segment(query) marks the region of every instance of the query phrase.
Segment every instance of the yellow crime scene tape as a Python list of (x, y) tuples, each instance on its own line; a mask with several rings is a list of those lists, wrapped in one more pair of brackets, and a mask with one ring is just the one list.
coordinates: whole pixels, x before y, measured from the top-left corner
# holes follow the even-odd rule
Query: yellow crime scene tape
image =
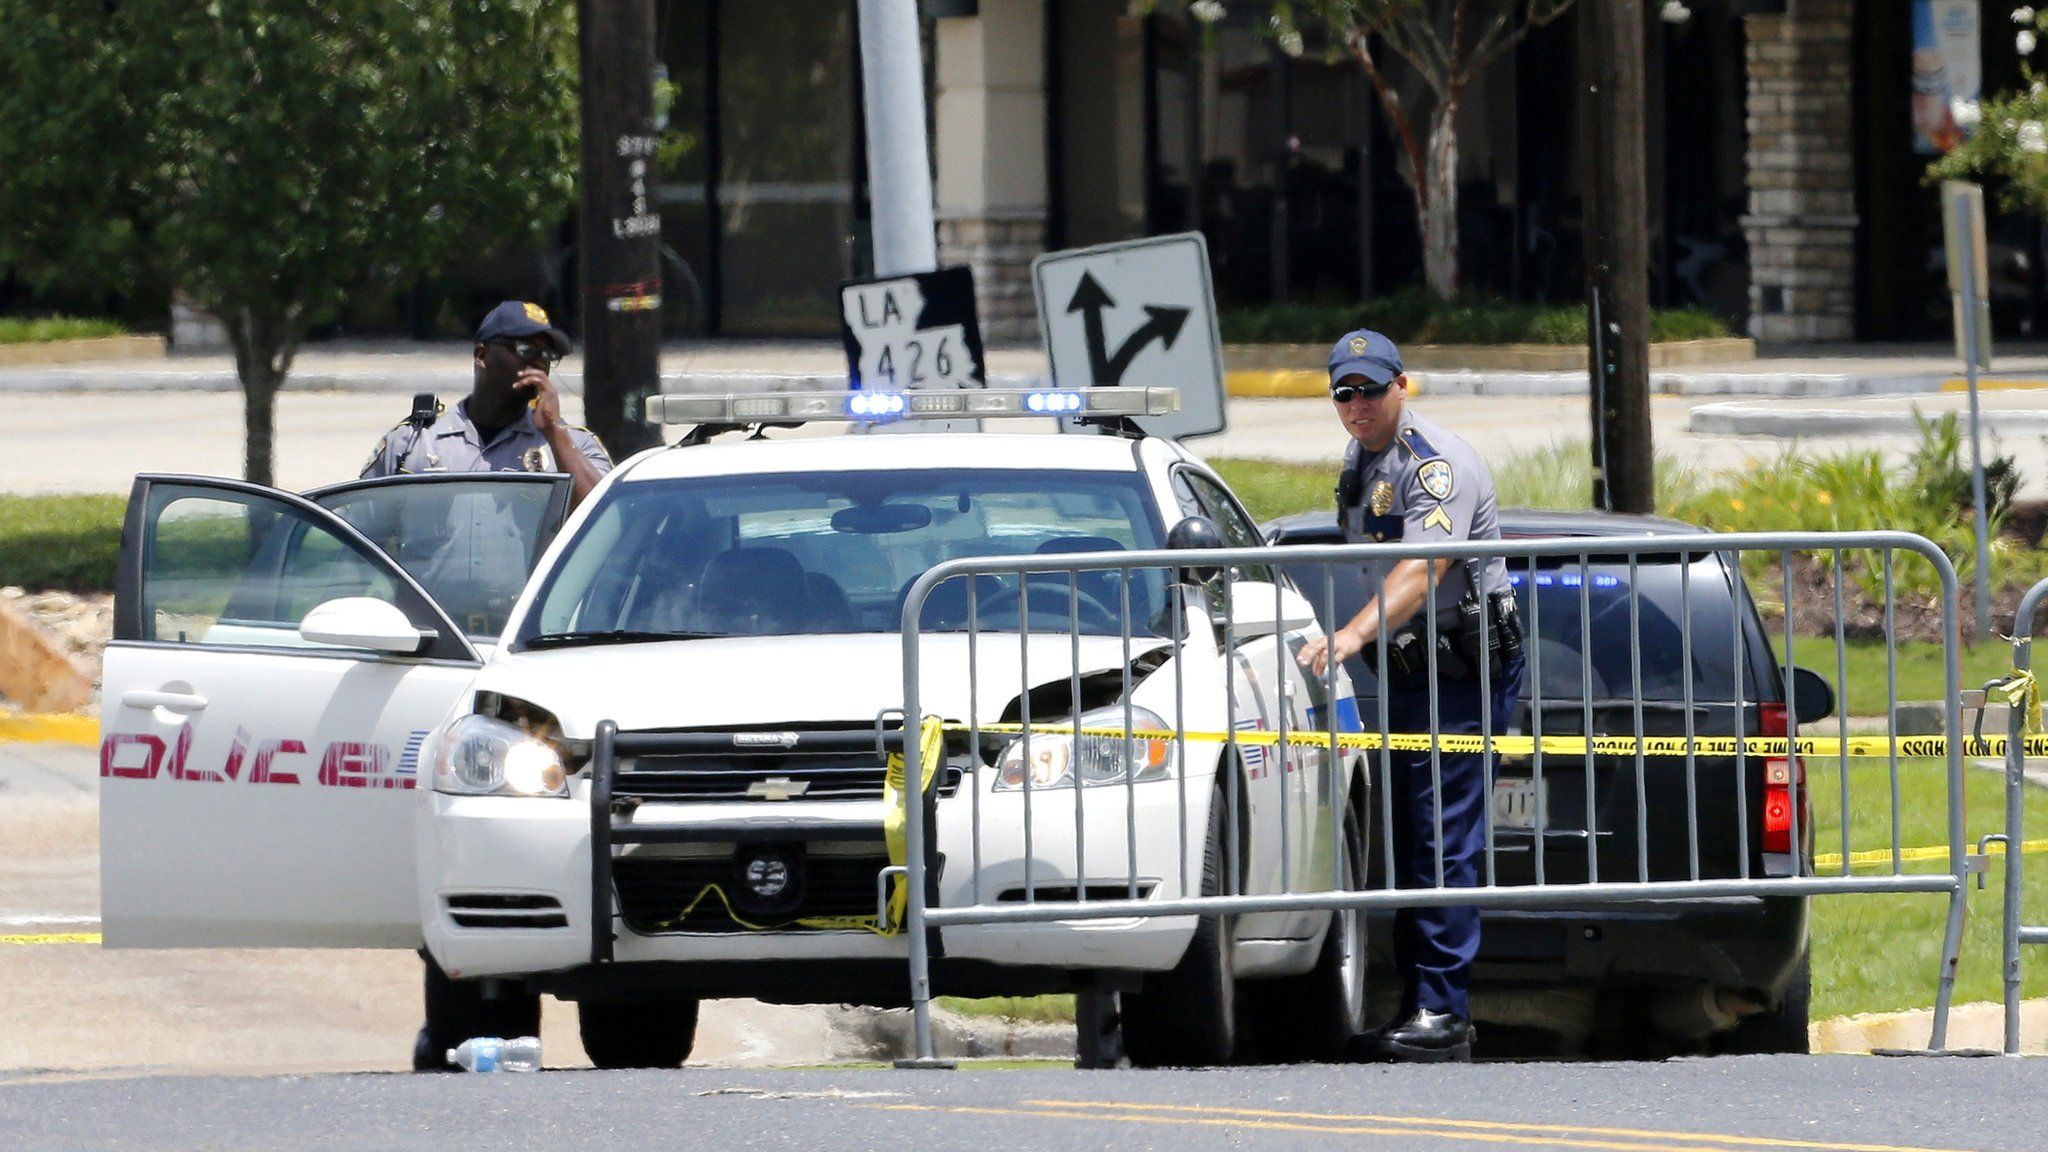
[(101, 944), (102, 936), (98, 933), (45, 933), (41, 934), (18, 934), (0, 935), (0, 945), (86, 944)]
[[(1494, 752), (1504, 756), (1558, 755), (1655, 756), (1736, 756), (1782, 757), (1792, 754), (1820, 757), (1934, 757), (1947, 755), (1951, 741), (1945, 736), (1798, 737), (1619, 736), (1484, 736), (1459, 734), (1339, 732), (1334, 740), (1340, 749), (1377, 750), (1383, 746), (1394, 751)], [(1131, 729), (1051, 723), (1030, 725), (1033, 735), (1090, 737), (1144, 740), (1276, 746), (1284, 739), (1280, 732), (1266, 729), (1178, 732), (1168, 729)], [(1974, 757), (2003, 757), (2009, 750), (2008, 736), (1968, 737), (1959, 742), (1962, 755)], [(1283, 737), (1289, 745), (1328, 748), (1332, 739), (1327, 731), (1290, 731)], [(2036, 733), (2022, 737), (2024, 755), (2048, 758), (2048, 734)], [(1010, 723), (973, 725), (973, 731), (998, 735), (1023, 734), (1025, 725)], [(946, 731), (966, 733), (970, 725), (948, 722)]]

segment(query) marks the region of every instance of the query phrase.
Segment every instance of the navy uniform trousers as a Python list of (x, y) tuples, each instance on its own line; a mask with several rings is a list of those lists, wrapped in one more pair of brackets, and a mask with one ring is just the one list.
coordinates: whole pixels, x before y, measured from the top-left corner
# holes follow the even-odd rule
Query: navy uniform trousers
[[(1474, 906), (1401, 908), (1395, 914), (1394, 939), (1397, 963), (1406, 981), (1402, 1012), (1404, 1018), (1417, 1008), (1469, 1018), (1469, 970), (1479, 946), (1480, 914)], [(1430, 752), (1389, 754), (1395, 887), (1436, 887), (1436, 804)], [(1444, 752), (1440, 754), (1444, 887), (1479, 886), (1490, 801), (1482, 754)], [(1438, 679), (1437, 731), (1480, 735), (1482, 716), (1481, 681), (1476, 674), (1467, 680)], [(1430, 683), (1418, 678), (1387, 692), (1388, 723), (1394, 733), (1430, 733)], [(1518, 653), (1491, 682), (1493, 735), (1506, 733), (1523, 673), (1523, 660)]]

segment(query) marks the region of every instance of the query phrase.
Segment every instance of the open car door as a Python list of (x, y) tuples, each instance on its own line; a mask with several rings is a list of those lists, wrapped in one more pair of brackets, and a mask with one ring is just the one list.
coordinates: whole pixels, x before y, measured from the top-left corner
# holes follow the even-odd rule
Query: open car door
[[(514, 600), (567, 501), (563, 477), (473, 474), (446, 478), (406, 477), (324, 491), (341, 515), (300, 496), (226, 479), (143, 474), (135, 482), (123, 531), (114, 625), (103, 673), (101, 773), (102, 920), (108, 947), (417, 947), (419, 939), (412, 810), (420, 742), (458, 701), (481, 661), (468, 632), (488, 637), (492, 606)], [(352, 512), (402, 554), (404, 538), (442, 541), (413, 551), (422, 570), (469, 597), (459, 624), (409, 571), (346, 518)], [(480, 542), (505, 525), (483, 518), (485, 507), (540, 507), (541, 540), (522, 551)]]

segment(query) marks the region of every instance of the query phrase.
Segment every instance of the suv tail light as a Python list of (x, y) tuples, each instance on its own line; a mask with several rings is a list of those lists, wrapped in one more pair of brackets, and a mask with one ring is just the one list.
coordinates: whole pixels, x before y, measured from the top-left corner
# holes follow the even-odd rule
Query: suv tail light
[[(1798, 823), (1801, 828), (1811, 828), (1811, 810), (1806, 792), (1803, 761), (1794, 754), (1783, 757), (1767, 758), (1764, 763), (1762, 803), (1762, 851), (1768, 854), (1791, 855), (1795, 850), (1792, 840), (1793, 804), (1798, 804)], [(1790, 736), (1786, 704), (1779, 702), (1759, 704), (1760, 722), (1758, 736), (1783, 738)]]

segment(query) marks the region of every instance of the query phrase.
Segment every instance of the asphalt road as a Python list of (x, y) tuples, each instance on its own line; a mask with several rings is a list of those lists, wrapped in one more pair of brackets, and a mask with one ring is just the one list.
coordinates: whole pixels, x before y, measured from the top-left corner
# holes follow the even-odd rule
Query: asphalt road
[[(6, 393), (9, 428), (38, 451), (0, 461), (0, 493), (127, 492), (136, 472), (177, 472), (234, 477), (243, 472), (241, 397), (230, 392), (168, 392)], [(277, 400), (276, 474), (279, 486), (296, 491), (356, 477), (379, 436), (404, 416), (410, 402), (403, 395), (287, 389)], [(1414, 399), (1415, 410), (1465, 436), (1494, 459), (1586, 439), (1588, 422), (1583, 397), (1428, 395)], [(1203, 457), (1240, 457), (1312, 463), (1334, 468), (1342, 455), (1345, 437), (1323, 399), (1234, 400), (1230, 404), (1230, 432), (1188, 442)], [(1655, 396), (1650, 405), (1659, 454), (1691, 467), (1719, 471), (1777, 458), (1796, 442), (1779, 436), (1694, 433), (1687, 428), (1694, 408), (1728, 400), (1724, 397)], [(2048, 441), (2030, 431), (1995, 438), (2003, 417), (1992, 410), (1987, 448), (2016, 455), (2028, 495), (2048, 495)], [(1905, 461), (1920, 438), (1910, 431), (1879, 431), (1804, 442), (1803, 452), (1876, 449), (1892, 467)], [(1789, 429), (1811, 414), (1816, 401), (1756, 399), (1743, 405), (1751, 422), (1782, 419)], [(1910, 402), (1896, 397), (1865, 397), (1826, 402), (1837, 409), (1896, 411)], [(1963, 398), (1944, 394), (1910, 398), (1926, 412), (1954, 409)], [(1991, 404), (2034, 403), (2039, 394), (1992, 394)], [(581, 397), (564, 395), (564, 413), (572, 422), (581, 420)], [(1005, 431), (1051, 431), (1045, 421), (1021, 421)], [(837, 428), (815, 426), (775, 436), (830, 434)]]
[(1374, 1066), (1257, 1068), (1204, 1072), (1075, 1072), (1071, 1070), (552, 1072), (539, 1075), (89, 1078), (0, 1075), (0, 1146), (27, 1152), (144, 1148), (151, 1152), (358, 1149), (443, 1152), (450, 1148), (803, 1148), (812, 1152), (885, 1148), (1074, 1149), (1474, 1149), (1507, 1147), (1682, 1152), (1758, 1150), (2040, 1149), (2048, 1113), (2048, 1063), (2033, 1060), (1756, 1057), (1633, 1065), (1502, 1064), (1435, 1068)]

